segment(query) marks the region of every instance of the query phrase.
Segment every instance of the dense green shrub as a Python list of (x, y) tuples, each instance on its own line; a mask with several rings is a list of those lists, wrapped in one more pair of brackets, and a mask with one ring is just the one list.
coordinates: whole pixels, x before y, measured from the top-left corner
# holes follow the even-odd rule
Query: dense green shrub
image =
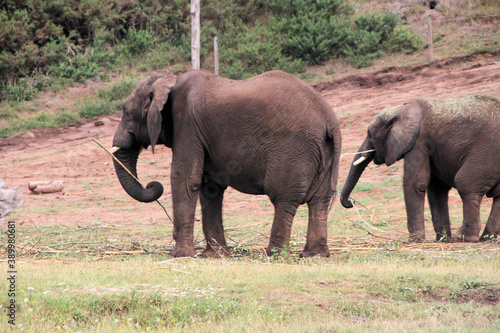
[(99, 89), (98, 94), (98, 98), (108, 101), (123, 101), (136, 87), (137, 81), (130, 79), (124, 79), (118, 83), (110, 86), (111, 87), (103, 88)]
[(349, 33), (343, 51), (344, 55), (358, 68), (369, 66), (373, 60), (381, 56), (384, 53), (381, 49), (381, 35), (374, 31), (369, 32), (365, 30), (356, 30)]
[(386, 51), (414, 50), (421, 47), (418, 36), (408, 34), (409, 30), (396, 29), (400, 20), (397, 15), (386, 10), (378, 14), (372, 13), (362, 14), (352, 20), (352, 10), (340, 0), (318, 0), (314, 1), (298, 0), (274, 0), (272, 9), (282, 18), (283, 33), (289, 35), (285, 48), (286, 53), (296, 58), (300, 58), (310, 64), (316, 64), (326, 59), (341, 55), (343, 55), (357, 67), (364, 67), (370, 65), (374, 59), (378, 58)]
[(279, 20), (282, 33), (285, 34), (287, 40), (284, 46), (285, 52), (292, 57), (301, 59), (311, 64), (315, 64), (336, 55), (335, 52), (341, 46), (350, 26), (350, 21), (342, 17), (350, 12), (350, 8), (344, 5), (342, 0), (273, 0), (271, 3), (271, 11)]
[[(293, 62), (293, 58), (283, 55), (281, 45), (275, 41), (276, 37), (272, 30), (263, 25), (257, 24), (256, 26), (240, 33), (236, 36), (237, 44), (225, 38), (221, 40), (221, 50), (220, 55), (225, 61), (225, 65), (222, 71), (227, 77), (235, 79), (243, 79), (269, 70), (278, 69), (291, 72), (296, 72), (303, 68), (303, 63), (299, 60)], [(224, 37), (230, 38), (226, 34)]]
[(113, 114), (115, 112), (120, 109), (123, 101), (136, 87), (136, 82), (133, 80), (127, 79), (108, 88), (101, 88), (98, 92), (98, 98), (87, 98), (83, 103), (78, 106), (79, 112), (79, 116), (82, 118), (91, 118)]
[(424, 40), (416, 33), (412, 31), (408, 26), (397, 26), (391, 35), (388, 39), (385, 44), (386, 48), (391, 52), (401, 52), (410, 53), (418, 50), (422, 48), (424, 44)]
[[(56, 90), (74, 82), (81, 82), (119, 68), (134, 67), (146, 71), (190, 61), (190, 2), (185, 0), (5, 0), (0, 4), (0, 98), (18, 101), (32, 99), (40, 90), (51, 89)], [(294, 73), (302, 72), (307, 64), (315, 64), (334, 57), (345, 57), (358, 67), (365, 66), (385, 52), (411, 52), (424, 46), (422, 39), (401, 23), (397, 15), (386, 11), (377, 14), (367, 13), (354, 17), (352, 7), (343, 0), (209, 0), (202, 2), (201, 60), (207, 70), (212, 66), (213, 37), (218, 35), (220, 43), (220, 74), (233, 78), (245, 78), (271, 69), (280, 69)]]
[(387, 40), (392, 34), (399, 21), (397, 14), (392, 13), (386, 10), (382, 12), (377, 14), (373, 13), (362, 14), (357, 17), (354, 22), (357, 30), (361, 30), (366, 31), (370, 33), (374, 33), (380, 36), (380, 40), (383, 41)]

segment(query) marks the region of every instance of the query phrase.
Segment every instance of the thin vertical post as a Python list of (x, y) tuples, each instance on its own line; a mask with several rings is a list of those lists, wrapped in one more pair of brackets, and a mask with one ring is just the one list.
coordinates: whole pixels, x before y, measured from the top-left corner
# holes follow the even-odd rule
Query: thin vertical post
[(432, 17), (431, 15), (427, 15), (428, 34), (428, 58), (429, 62), (432, 62), (433, 58), (433, 49), (432, 30)]
[(192, 31), (191, 56), (192, 69), (200, 69), (200, 0), (191, 0), (191, 14), (192, 26), (191, 33)]
[(217, 75), (219, 75), (219, 60), (218, 43), (218, 37), (214, 37), (214, 73)]

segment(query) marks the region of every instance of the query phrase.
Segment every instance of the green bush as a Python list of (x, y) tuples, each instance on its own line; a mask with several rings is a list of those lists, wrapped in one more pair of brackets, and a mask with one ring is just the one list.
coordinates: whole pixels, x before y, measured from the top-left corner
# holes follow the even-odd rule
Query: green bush
[(131, 79), (124, 79), (124, 80), (107, 88), (103, 88), (99, 89), (98, 93), (98, 97), (106, 101), (122, 101), (129, 96), (136, 87), (136, 81)]
[(302, 21), (297, 20), (291, 27), (291, 36), (288, 40), (285, 48), (286, 52), (292, 56), (303, 60), (310, 64), (317, 64), (326, 59), (331, 58), (337, 54), (337, 50), (341, 49), (349, 32), (349, 21), (345, 20), (337, 20), (334, 18), (314, 21), (316, 19), (306, 18)]
[[(90, 78), (98, 78), (110, 71), (133, 66), (144, 72), (190, 61), (190, 2), (183, 0), (66, 0), (21, 0), (4, 0), (0, 6), (0, 99), (17, 100), (30, 100), (41, 90), (49, 89), (56, 90), (75, 82), (82, 82)], [(354, 9), (345, 0), (207, 0), (202, 7), (201, 61), (205, 68), (211, 65), (213, 37), (218, 35), (220, 43), (220, 70), (223, 75), (233, 78), (245, 78), (271, 69), (280, 69), (296, 74), (304, 71), (306, 64), (317, 64), (330, 58), (345, 57), (357, 66), (367, 66), (384, 52), (411, 52), (423, 46), (423, 40), (406, 26), (401, 26), (397, 15), (387, 11), (378, 14), (367, 13), (354, 17)]]
[(117, 109), (120, 104), (104, 100), (96, 100), (91, 98), (87, 98), (83, 103), (78, 106), (79, 112), (80, 117), (85, 118), (92, 118), (109, 115), (117, 111)]
[(29, 78), (24, 77), (16, 80), (12, 84), (8, 85), (4, 85), (2, 89), (2, 94), (10, 101), (20, 102), (23, 101), (28, 101), (32, 99), (38, 95), (38, 89), (34, 86), (34, 82)]
[(373, 60), (381, 56), (385, 51), (398, 52), (402, 50), (411, 52), (422, 47), (416, 34), (412, 34), (408, 29), (397, 28), (400, 19), (398, 15), (385, 10), (381, 13), (366, 13), (352, 19), (353, 9), (340, 0), (318, 0), (314, 1), (300, 0), (275, 0), (271, 2), (271, 10), (279, 19), (281, 30), (287, 36), (287, 41), (284, 47), (285, 54), (301, 59), (310, 64), (317, 64), (327, 59), (343, 55), (357, 67), (363, 67), (371, 65)]
[(349, 20), (342, 18), (343, 14), (350, 13), (349, 7), (344, 5), (342, 0), (318, 0), (314, 1), (306, 0), (275, 0), (271, 2), (272, 13), (277, 17), (279, 22), (278, 26), (285, 35), (287, 39), (284, 49), (287, 54), (295, 58), (301, 59), (311, 64), (316, 64), (335, 55), (335, 52), (342, 44), (350, 25)]
[(236, 39), (238, 43), (237, 47), (228, 46), (231, 40), (222, 39), (221, 44), (222, 49), (220, 53), (222, 58), (225, 59), (225, 66), (220, 70), (224, 75), (233, 79), (243, 79), (267, 71), (275, 69), (281, 69), (286, 71), (295, 72), (304, 66), (301, 61), (295, 61), (290, 57), (283, 55), (280, 44), (275, 42), (275, 33), (267, 26), (258, 24), (254, 27), (237, 35)]
[(127, 46), (129, 53), (133, 56), (138, 55), (143, 53), (153, 44), (154, 38), (148, 31), (142, 30), (136, 31), (135, 29), (129, 28), (125, 34), (124, 42)]
[(424, 44), (424, 41), (421, 36), (416, 33), (411, 31), (409, 26), (397, 26), (394, 30), (392, 35), (388, 39), (385, 44), (387, 49), (391, 52), (401, 52), (410, 53), (418, 50), (422, 48)]
[(121, 108), (123, 101), (136, 87), (136, 83), (134, 80), (126, 79), (108, 88), (103, 88), (98, 91), (97, 98), (87, 98), (83, 103), (78, 106), (78, 113), (81, 118), (93, 118), (101, 116), (111, 115), (112, 114)]
[(366, 31), (370, 33), (374, 33), (380, 36), (380, 40), (383, 41), (387, 40), (392, 34), (399, 21), (398, 15), (390, 12), (386, 10), (382, 11), (384, 12), (378, 14), (372, 13), (362, 14), (358, 16), (355, 20), (355, 25), (357, 30), (361, 30)]
[(350, 32), (346, 40), (346, 44), (344, 45), (343, 52), (347, 59), (352, 62), (355, 66), (359, 68), (368, 66), (372, 64), (373, 60), (381, 56), (384, 53), (381, 49), (381, 35), (375, 31), (356, 30)]

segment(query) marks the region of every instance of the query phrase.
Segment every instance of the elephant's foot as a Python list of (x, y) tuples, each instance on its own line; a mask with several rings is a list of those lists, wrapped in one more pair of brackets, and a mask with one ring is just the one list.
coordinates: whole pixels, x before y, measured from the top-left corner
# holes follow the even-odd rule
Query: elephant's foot
[(454, 242), (469, 242), (474, 243), (479, 241), (479, 236), (477, 235), (467, 235), (459, 234), (452, 237), (454, 238)]
[(282, 254), (283, 248), (278, 246), (273, 246), (269, 245), (266, 250), (266, 254), (268, 257), (272, 257), (276, 255), (278, 256)]
[(451, 234), (449, 235), (436, 234), (436, 242), (448, 243), (453, 242), (453, 238)]
[(425, 243), (426, 241), (425, 232), (416, 232), (414, 233), (410, 233), (409, 242), (410, 243)]
[(299, 256), (303, 258), (312, 257), (318, 255), (322, 257), (329, 257), (330, 255), (330, 251), (327, 245), (318, 245), (316, 246), (309, 247), (307, 245)]
[(170, 253), (171, 256), (176, 257), (195, 257), (197, 253), (193, 246), (178, 246), (176, 245), (172, 251)]
[(484, 232), (481, 236), (479, 240), (479, 241), (484, 242), (492, 240), (496, 240), (498, 239), (498, 235), (496, 234), (492, 234)]
[(207, 247), (202, 253), (201, 256), (207, 258), (216, 258), (227, 257), (231, 257), (231, 253), (227, 247), (217, 247), (215, 248), (208, 246)]
[(489, 225), (487, 224), (479, 240), (482, 242), (493, 240), (498, 240), (498, 237), (500, 233), (500, 231), (496, 230), (494, 229), (496, 228), (489, 228)]

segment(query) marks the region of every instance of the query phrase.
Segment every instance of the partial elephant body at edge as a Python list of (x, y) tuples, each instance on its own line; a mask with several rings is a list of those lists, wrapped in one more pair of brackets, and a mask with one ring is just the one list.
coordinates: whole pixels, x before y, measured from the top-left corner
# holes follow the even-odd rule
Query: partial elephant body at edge
[(452, 240), (448, 204), (448, 192), (452, 187), (457, 189), (463, 202), (463, 223), (454, 239), (463, 241), (474, 242), (478, 241), (481, 227), (480, 214), (480, 204), (484, 196), (493, 197), (492, 209), (481, 238), (482, 241), (500, 234), (500, 155), (495, 152), (500, 151), (500, 137), (497, 132), (500, 127), (500, 101), (494, 97), (486, 95), (475, 95), (456, 100), (443, 100), (417, 99), (403, 105), (386, 109), (373, 119), (368, 128), (366, 137), (359, 150), (353, 161), (346, 181), (340, 196), (342, 205), (348, 208), (352, 207), (349, 197), (366, 166), (373, 160), (375, 164), (391, 165), (399, 159), (404, 159), (404, 169), (403, 184), (410, 241), (421, 242), (425, 240), (424, 211), (424, 196), (427, 191), (436, 239)]
[[(291, 75), (278, 71), (268, 72), (247, 80), (235, 81), (201, 71), (193, 71), (180, 76), (173, 87), (166, 78), (153, 75), (144, 80), (123, 104), (124, 114), (113, 140), (116, 157), (137, 177), (136, 165), (140, 149), (162, 144), (172, 148), (171, 184), (174, 213), (174, 237), (176, 244), (170, 255), (177, 256), (194, 256), (193, 232), (195, 208), (199, 197), (202, 209), (202, 225), (207, 244), (203, 256), (218, 256), (227, 248), (222, 221), (222, 202), (225, 189), (230, 186), (244, 193), (268, 195), (275, 208), (275, 213), (267, 254), (271, 255), (289, 242), (292, 221), (298, 206), (307, 203), (309, 208), (309, 224), (303, 256), (329, 255), (327, 240), (327, 219), (329, 206), (336, 192), (341, 141), (339, 125), (334, 112), (322, 97), (307, 84)], [(163, 193), (162, 184), (153, 181), (143, 188), (115, 162), (117, 176), (127, 193), (137, 200), (147, 202), (158, 199)]]

